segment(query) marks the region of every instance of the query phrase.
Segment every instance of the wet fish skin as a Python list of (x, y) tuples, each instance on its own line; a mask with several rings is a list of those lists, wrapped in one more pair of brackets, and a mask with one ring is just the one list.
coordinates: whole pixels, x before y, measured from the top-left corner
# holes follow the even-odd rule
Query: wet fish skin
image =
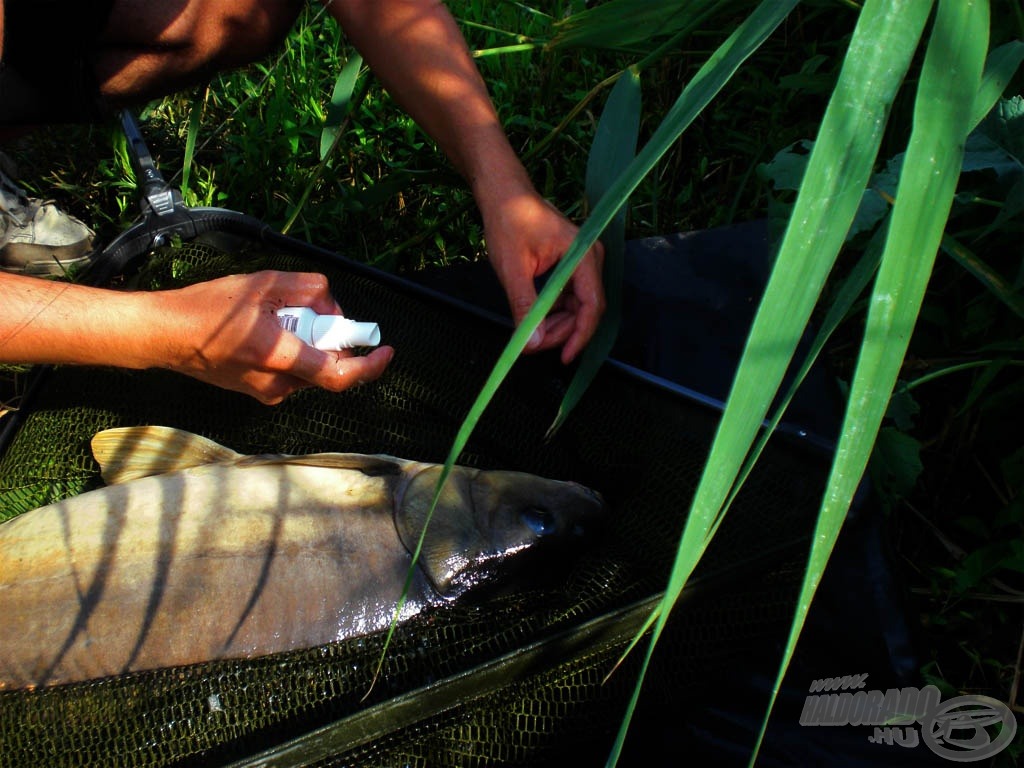
[[(441, 467), (384, 456), (317, 454), (306, 456), (244, 456), (200, 437), (160, 426), (105, 431), (94, 438), (94, 449), (110, 485), (24, 514), (0, 526), (0, 689), (62, 684), (137, 671), (229, 658), (244, 658), (317, 645), (382, 629), (392, 620)], [(601, 497), (580, 485), (518, 473), (455, 467), (446, 483), (426, 536), (401, 619), (490, 582), (522, 554), (575, 539), (605, 514)]]

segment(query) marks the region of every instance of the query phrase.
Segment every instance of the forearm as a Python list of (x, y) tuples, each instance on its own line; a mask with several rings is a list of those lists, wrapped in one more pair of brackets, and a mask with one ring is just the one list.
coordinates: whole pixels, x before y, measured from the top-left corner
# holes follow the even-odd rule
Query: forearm
[[(483, 220), (489, 256), (506, 293), (515, 323), (519, 324), (537, 298), (533, 279), (551, 269), (563, 256), (579, 230), (537, 193), (507, 138), (483, 82), (456, 23), (440, 0), (323, 0), (343, 29), (396, 101), (430, 134), (469, 183)], [(527, 349), (533, 351), (562, 345), (562, 361), (572, 360), (592, 336), (605, 305), (601, 283), (601, 246), (595, 245), (572, 276), (571, 301), (547, 317)]]
[(0, 295), (2, 302), (0, 321), (0, 362), (21, 363), (56, 363), (113, 365), (129, 368), (144, 368), (158, 364), (159, 347), (151, 330), (152, 319), (157, 313), (155, 295), (96, 289), (65, 283), (0, 273)]
[(437, 0), (333, 0), (328, 7), (355, 46), (393, 97), (439, 145), (470, 186), (481, 209), (496, 205), (518, 194), (533, 192), (532, 185), (508, 141), (480, 75), (470, 55), (461, 32), (444, 5)]
[(378, 379), (390, 361), (393, 349), (383, 346), (364, 356), (355, 356), (350, 351), (328, 352), (313, 348), (280, 327), (274, 311), (284, 306), (308, 306), (321, 313), (339, 313), (324, 276), (317, 274), (266, 271), (243, 275), (233, 275), (181, 288), (154, 292), (104, 290), (0, 273), (0, 362), (110, 365), (125, 368), (167, 368), (225, 388), (240, 391), (273, 405), (297, 390), (311, 385), (337, 391)]

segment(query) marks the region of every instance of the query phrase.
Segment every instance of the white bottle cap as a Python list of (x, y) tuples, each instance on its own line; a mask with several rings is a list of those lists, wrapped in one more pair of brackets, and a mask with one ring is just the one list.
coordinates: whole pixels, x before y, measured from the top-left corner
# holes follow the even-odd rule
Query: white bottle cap
[(378, 346), (381, 340), (381, 336), (378, 324), (370, 322), (360, 322), (336, 315), (320, 315), (313, 320), (311, 331), (311, 339), (313, 347), (323, 350), (337, 350), (357, 347)]

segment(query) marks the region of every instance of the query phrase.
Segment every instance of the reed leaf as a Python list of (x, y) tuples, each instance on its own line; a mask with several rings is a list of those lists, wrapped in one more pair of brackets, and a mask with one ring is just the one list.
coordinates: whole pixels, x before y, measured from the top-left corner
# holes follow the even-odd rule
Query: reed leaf
[[(849, 312), (857, 299), (869, 284), (879, 265), (888, 225), (884, 223), (875, 233), (861, 258), (839, 286), (802, 363), (786, 393), (780, 399), (775, 411), (744, 464), (737, 481), (724, 507), (728, 509), (780, 421), (790, 403), (829, 339)], [(1024, 59), (1024, 42), (1014, 41), (993, 50), (989, 55), (971, 115), (970, 131), (975, 128), (994, 106)], [(968, 249), (948, 235), (943, 235), (942, 250), (958, 261), (1016, 314), (1024, 317), (1024, 301), (1003, 276), (997, 274)], [(913, 383), (929, 379), (924, 376)], [(993, 361), (980, 361), (985, 365)], [(884, 196), (891, 204), (891, 198)]]
[(977, 126), (989, 113), (1004, 92), (1008, 84), (1024, 59), (1024, 41), (1011, 41), (993, 50), (988, 56), (980, 87), (974, 102), (971, 114), (972, 128)]
[(642, 180), (694, 119), (730, 79), (736, 70), (761, 44), (797, 4), (797, 0), (774, 2), (766, 0), (733, 33), (709, 59), (689, 83), (647, 143), (603, 196), (582, 226), (573, 243), (540, 292), (536, 301), (510, 339), (459, 429), (445, 465), (451, 466), (468, 441), (480, 417), (523, 349), (532, 333), (548, 313), (582, 258)]
[(658, 3), (647, 0), (611, 0), (570, 16), (554, 25), (555, 35), (548, 44), (549, 48), (589, 47), (628, 50), (635, 46), (645, 47), (650, 40), (675, 34), (681, 30), (694, 28), (715, 14), (734, 4), (731, 0), (718, 0), (698, 2), (683, 0), (664, 0)]
[(762, 740), (771, 710), (820, 579), (848, 509), (865, 470), (916, 321), (953, 200), (963, 157), (964, 143), (971, 127), (972, 113), (962, 105), (975, 103), (980, 86), (989, 32), (988, 2), (963, 3), (958, 0), (941, 0), (927, 48), (915, 104), (913, 128), (899, 182), (889, 232), (870, 303), (862, 347), (851, 386), (846, 415), (820, 513), (794, 622), (758, 741)]
[[(641, 107), (641, 87), (638, 69), (630, 68), (623, 73), (610, 93), (595, 132), (595, 136), (588, 159), (585, 185), (587, 201), (592, 205), (601, 199), (635, 154), (639, 130)], [(626, 200), (601, 237), (605, 251), (604, 272), (603, 276), (607, 305), (597, 331), (581, 356), (578, 366), (564, 396), (555, 419), (544, 438), (549, 439), (560, 427), (587, 389), (614, 345), (621, 321), (621, 303), (625, 250)]]
[[(926, 1), (890, 9), (878, 0), (868, 3), (863, 10), (833, 96), (827, 110), (771, 276), (757, 314), (708, 459), (712, 472), (704, 471), (684, 532), (681, 553), (674, 568), (665, 607), (670, 608), (708, 542), (708, 535), (731, 488), (773, 398), (859, 204), (878, 149), (888, 110), (910, 61), (930, 6)], [(884, 63), (870, 53), (882, 42), (889, 53)]]
[(664, 599), (658, 609), (641, 674), (610, 760), (617, 760), (650, 658), (670, 612), (720, 522), (722, 510), (791, 359), (799, 339), (856, 212), (876, 158), (889, 109), (912, 58), (932, 4), (926, 0), (895, 5), (879, 0), (869, 0), (864, 6), (809, 161), (779, 253), (753, 325), (685, 527)]
[[(415, 562), (443, 485), (486, 408), (523, 350), (531, 335), (551, 309), (582, 258), (619, 211), (630, 195), (693, 120), (731, 78), (735, 72), (778, 26), (796, 5), (798, 0), (779, 2), (765, 0), (729, 37), (697, 72), (646, 144), (602, 196), (580, 229), (574, 241), (547, 281), (530, 310), (512, 335), (459, 428), (439, 477), (437, 487), (413, 558)], [(382, 661), (392, 638), (394, 627), (393, 621), (380, 660)]]

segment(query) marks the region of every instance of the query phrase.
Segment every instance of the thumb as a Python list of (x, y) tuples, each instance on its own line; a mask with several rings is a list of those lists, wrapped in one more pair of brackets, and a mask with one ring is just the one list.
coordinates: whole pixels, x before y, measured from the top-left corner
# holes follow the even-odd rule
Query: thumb
[[(506, 292), (514, 324), (518, 328), (524, 318), (532, 307), (538, 296), (531, 280), (523, 280), (507, 286)], [(539, 348), (543, 341), (543, 332), (539, 324), (525, 346), (524, 351), (531, 352)]]

